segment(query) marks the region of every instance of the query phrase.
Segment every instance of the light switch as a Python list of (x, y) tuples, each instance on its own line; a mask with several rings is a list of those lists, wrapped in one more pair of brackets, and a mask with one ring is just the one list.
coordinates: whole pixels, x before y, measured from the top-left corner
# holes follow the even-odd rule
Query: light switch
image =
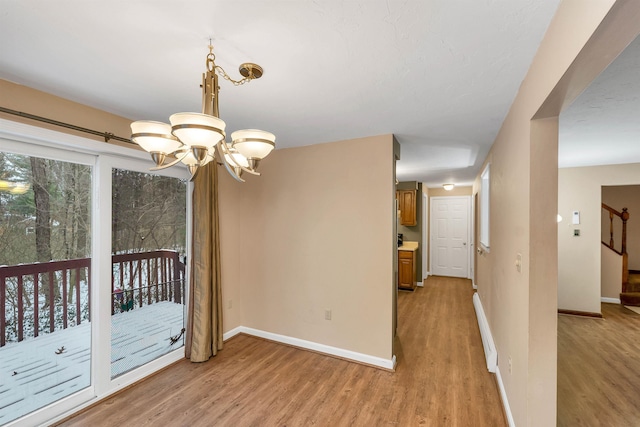
[(576, 225), (580, 224), (580, 212), (578, 211), (573, 211), (572, 218), (572, 224)]

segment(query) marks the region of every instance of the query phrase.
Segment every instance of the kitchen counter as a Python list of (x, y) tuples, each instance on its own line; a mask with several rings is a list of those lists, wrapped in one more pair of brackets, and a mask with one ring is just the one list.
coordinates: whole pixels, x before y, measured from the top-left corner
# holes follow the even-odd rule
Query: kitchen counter
[(410, 251), (415, 252), (418, 248), (418, 242), (410, 241), (404, 241), (402, 246), (399, 246), (398, 249), (400, 251)]

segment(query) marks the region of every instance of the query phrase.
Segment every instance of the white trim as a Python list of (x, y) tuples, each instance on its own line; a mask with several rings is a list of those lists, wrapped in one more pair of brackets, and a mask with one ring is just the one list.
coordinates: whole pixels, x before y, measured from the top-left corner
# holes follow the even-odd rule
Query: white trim
[(478, 289), (477, 285), (473, 279), (472, 280), (472, 287), (475, 291), (476, 290)]
[(504, 411), (507, 418), (508, 423), (509, 427), (515, 427), (515, 422), (511, 411), (503, 381), (500, 372), (499, 368), (497, 368), (495, 373), (503, 406)]
[(621, 302), (619, 298), (601, 297), (601, 302), (608, 303), (621, 304)]
[(223, 333), (223, 341), (227, 341), (237, 335), (243, 332), (242, 329), (244, 327), (240, 326), (239, 326), (227, 332)]
[(422, 281), (418, 282), (415, 283), (417, 287), (422, 287), (424, 286), (424, 282)]
[(490, 210), (491, 198), (490, 196), (491, 192), (490, 188), (491, 184), (490, 177), (490, 163), (488, 163), (483, 170), (480, 176), (480, 195), (479, 199), (480, 205), (480, 234), (479, 239), (480, 246), (485, 252), (490, 253)]
[[(421, 251), (422, 259), (421, 284), (417, 286), (422, 286), (422, 281), (428, 277), (427, 251), (428, 243), (428, 233), (427, 235), (429, 214), (427, 207), (428, 207), (428, 199), (426, 193), (422, 192), (422, 253)], [(426, 184), (423, 183), (423, 188)]]
[(250, 335), (293, 346), (346, 359), (390, 370), (394, 370), (397, 362), (395, 354), (391, 359), (385, 359), (361, 353), (296, 338), (264, 331), (243, 326), (239, 326), (223, 334), (223, 338), (225, 341), (240, 333), (244, 333)]
[(477, 286), (474, 281), (476, 272), (475, 271), (475, 257), (476, 253), (475, 230), (476, 207), (475, 202), (475, 194), (470, 195), (469, 224), (469, 277), (472, 282), (473, 289), (477, 289)]
[(494, 343), (489, 325), (485, 315), (481, 301), (477, 292), (473, 294), (473, 302), (476, 313), (486, 359), (487, 369), (491, 372), (496, 372), (497, 366), (497, 351)]

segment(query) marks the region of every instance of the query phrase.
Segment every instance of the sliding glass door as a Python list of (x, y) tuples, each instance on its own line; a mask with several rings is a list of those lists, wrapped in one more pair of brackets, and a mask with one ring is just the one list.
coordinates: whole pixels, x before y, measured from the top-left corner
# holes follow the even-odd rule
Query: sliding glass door
[(151, 162), (144, 153), (25, 125), (9, 123), (0, 119), (0, 425), (44, 425), (67, 413), (126, 386), (183, 357), (184, 325), (187, 298), (185, 286), (189, 206), (189, 172), (176, 167), (160, 173), (150, 173)]
[(111, 349), (112, 357), (111, 374), (113, 378), (158, 358), (183, 345), (184, 329), (185, 290), (184, 286), (186, 243), (186, 195), (187, 183), (182, 179), (120, 169), (112, 169), (112, 230)]
[[(92, 165), (2, 151), (0, 157), (0, 424), (4, 424), (91, 386), (91, 316), (89, 303), (91, 294), (91, 261)], [(50, 150), (44, 150), (53, 156), (66, 154)], [(94, 160), (75, 155), (76, 160)]]

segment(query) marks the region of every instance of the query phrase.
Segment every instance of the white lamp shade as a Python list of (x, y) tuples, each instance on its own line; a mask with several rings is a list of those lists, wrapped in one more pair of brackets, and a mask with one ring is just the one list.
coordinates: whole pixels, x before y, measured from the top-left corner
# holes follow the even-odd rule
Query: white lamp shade
[(268, 155), (275, 147), (275, 135), (265, 131), (251, 129), (246, 130), (241, 130), (231, 133), (233, 148), (237, 149), (239, 153), (248, 159), (262, 159)]
[(136, 121), (131, 124), (132, 136), (131, 140), (139, 145), (148, 152), (157, 152), (167, 154), (174, 152), (184, 144), (174, 138), (171, 133), (171, 126), (165, 123), (152, 121)]
[(225, 122), (219, 118), (209, 115), (198, 113), (177, 113), (170, 116), (170, 120), (172, 129), (171, 133), (187, 146), (205, 147), (209, 149), (215, 146), (221, 140), (225, 138)]
[(227, 144), (229, 152), (228, 154), (225, 154), (225, 159), (228, 164), (233, 167), (237, 166), (241, 166), (246, 168), (250, 167), (246, 157), (241, 154), (234, 148)]
[(202, 163), (199, 163), (198, 161), (191, 150), (189, 150), (187, 155), (183, 158), (182, 157), (181, 162), (188, 166), (203, 166), (210, 162), (214, 158), (211, 151), (208, 151), (207, 155)]

